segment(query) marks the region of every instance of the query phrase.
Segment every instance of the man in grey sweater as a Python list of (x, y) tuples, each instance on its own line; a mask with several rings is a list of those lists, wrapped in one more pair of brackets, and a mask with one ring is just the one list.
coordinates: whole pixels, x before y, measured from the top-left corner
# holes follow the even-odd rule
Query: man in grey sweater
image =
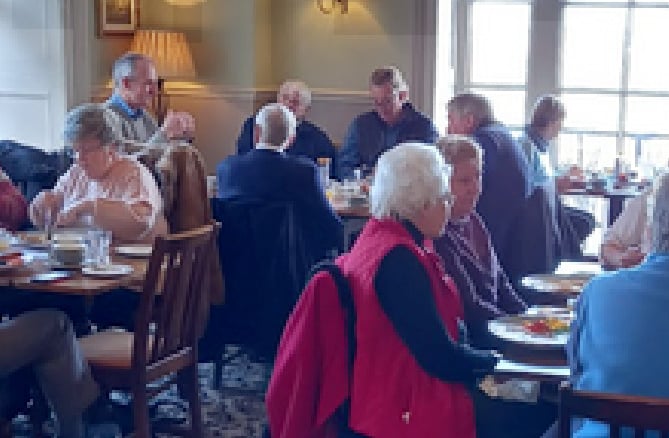
[(142, 153), (157, 146), (161, 146), (173, 139), (192, 138), (194, 133), (194, 119), (189, 113), (168, 110), (161, 126), (147, 110), (157, 90), (158, 79), (154, 62), (149, 56), (130, 52), (125, 54), (115, 61), (112, 73), (114, 87), (112, 95), (105, 104), (117, 117), (121, 135), (124, 140), (123, 145), (126, 153)]

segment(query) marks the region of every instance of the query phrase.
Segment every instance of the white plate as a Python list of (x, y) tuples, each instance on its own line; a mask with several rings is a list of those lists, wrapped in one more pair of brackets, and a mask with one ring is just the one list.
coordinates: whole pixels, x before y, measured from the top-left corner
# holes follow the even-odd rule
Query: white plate
[(120, 255), (132, 257), (150, 257), (153, 249), (152, 246), (147, 245), (145, 246), (119, 246), (115, 248), (116, 253)]
[(86, 267), (82, 268), (82, 274), (87, 275), (101, 277), (112, 277), (126, 275), (131, 273), (133, 269), (130, 265), (114, 264), (109, 264), (111, 265), (99, 266), (94, 266)]
[(522, 279), (522, 285), (538, 292), (558, 293), (575, 294), (579, 294), (593, 276), (589, 274), (576, 274), (566, 275), (544, 274), (533, 274)]
[(525, 315), (519, 315), (517, 316), (505, 316), (488, 322), (489, 331), (498, 338), (512, 343), (521, 344), (528, 346), (542, 348), (564, 348), (569, 337), (569, 331), (553, 333), (541, 334), (537, 334), (529, 332), (523, 328), (523, 322), (540, 319), (542, 317)]

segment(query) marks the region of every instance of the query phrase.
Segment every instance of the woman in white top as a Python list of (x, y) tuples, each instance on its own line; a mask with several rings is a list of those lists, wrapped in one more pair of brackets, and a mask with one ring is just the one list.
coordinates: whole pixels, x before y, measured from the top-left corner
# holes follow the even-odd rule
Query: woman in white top
[(613, 269), (625, 268), (638, 265), (645, 257), (648, 252), (650, 245), (647, 210), (647, 205), (653, 189), (648, 189), (638, 196), (628, 201), (620, 215), (607, 231), (604, 236), (600, 250), (600, 261), (606, 268)]
[(75, 161), (68, 171), (59, 179), (54, 189), (41, 192), (30, 205), (30, 215), (34, 224), (39, 227), (51, 222), (58, 226), (96, 225), (111, 232), (115, 242), (144, 242), (151, 243), (156, 236), (167, 233), (167, 225), (164, 217), (162, 197), (155, 181), (148, 169), (131, 157), (119, 154), (117, 150), (118, 135), (113, 116), (100, 104), (85, 104), (74, 109), (67, 116), (64, 134), (66, 143), (71, 144), (76, 154)]

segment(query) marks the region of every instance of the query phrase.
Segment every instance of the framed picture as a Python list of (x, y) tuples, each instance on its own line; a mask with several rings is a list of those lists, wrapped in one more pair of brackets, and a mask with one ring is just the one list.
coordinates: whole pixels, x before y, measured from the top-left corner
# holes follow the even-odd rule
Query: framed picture
[(129, 35), (134, 33), (138, 26), (139, 16), (138, 0), (98, 0), (99, 35)]

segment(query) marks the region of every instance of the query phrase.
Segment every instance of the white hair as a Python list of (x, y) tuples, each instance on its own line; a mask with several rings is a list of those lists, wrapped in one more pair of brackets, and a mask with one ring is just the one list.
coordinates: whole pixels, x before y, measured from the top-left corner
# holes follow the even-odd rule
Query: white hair
[(301, 106), (302, 105), (306, 107), (310, 106), (312, 97), (311, 92), (308, 86), (303, 81), (293, 80), (287, 80), (280, 86), (277, 95), (277, 100), (280, 94), (285, 93), (290, 94), (295, 91), (299, 92)]
[(651, 232), (651, 252), (669, 252), (669, 173), (665, 173), (655, 180), (653, 191), (649, 197), (648, 208)]
[(259, 141), (264, 144), (280, 149), (286, 148), (291, 140), (295, 135), (297, 123), (295, 116), (285, 105), (277, 103), (271, 103), (262, 107), (258, 112), (255, 119), (255, 124), (260, 127), (260, 137)]
[(381, 155), (378, 160), (370, 193), (370, 204), (371, 214), (374, 218), (381, 219), (385, 218), (406, 219), (412, 218), (424, 208), (437, 202), (439, 198), (450, 192), (449, 182), (451, 170), (450, 165), (446, 164), (438, 149), (433, 145), (414, 142), (407, 142), (399, 145)]

